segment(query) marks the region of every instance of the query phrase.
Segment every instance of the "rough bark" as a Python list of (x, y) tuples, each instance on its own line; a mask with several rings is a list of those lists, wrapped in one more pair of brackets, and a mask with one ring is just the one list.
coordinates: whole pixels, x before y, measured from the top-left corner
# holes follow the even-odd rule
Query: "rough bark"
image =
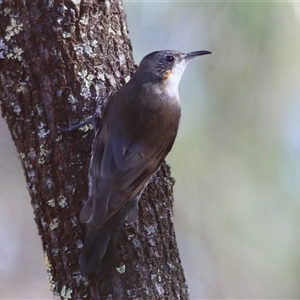
[(86, 126), (78, 131), (62, 134), (57, 130), (57, 126), (66, 126), (76, 123), (93, 114), (96, 108), (100, 113), (110, 93), (116, 91), (129, 77), (134, 70), (133, 61), (122, 3), (118, 1), (31, 1), (13, 1), (5, 0), (0, 2), (0, 92), (2, 116), (6, 119), (23, 167), (38, 229), (41, 237), (51, 286), (55, 296), (62, 299), (188, 299), (187, 289), (176, 243), (172, 219), (172, 189), (174, 181), (170, 176), (170, 168), (165, 163), (153, 178), (142, 197), (138, 223), (125, 225), (120, 240), (119, 255), (111, 272), (104, 278), (91, 281), (81, 276), (78, 269), (78, 258), (85, 232), (85, 226), (78, 221), (78, 215), (87, 195), (87, 172), (93, 133), (92, 127)]

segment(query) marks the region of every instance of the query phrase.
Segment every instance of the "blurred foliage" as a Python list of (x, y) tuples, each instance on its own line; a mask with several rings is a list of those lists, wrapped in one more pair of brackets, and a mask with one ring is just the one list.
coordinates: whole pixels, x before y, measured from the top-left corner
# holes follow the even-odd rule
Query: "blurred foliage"
[[(231, 298), (277, 298), (300, 298), (299, 278), (300, 274), (300, 246), (298, 229), (300, 225), (300, 184), (300, 90), (299, 86), (300, 52), (300, 4), (295, 2), (244, 2), (234, 1), (204, 2), (191, 2), (123, 1), (128, 15), (128, 26), (137, 64), (147, 54), (154, 50), (173, 49), (184, 51), (211, 50), (214, 54), (193, 60), (187, 68), (180, 85), (180, 94), (183, 114), (180, 131), (172, 151), (167, 160), (172, 166), (173, 175), (177, 182), (175, 186), (175, 223), (181, 255), (192, 299)], [(19, 205), (28, 206), (30, 202), (15, 198)], [(1, 216), (10, 211), (2, 202)], [(7, 172), (1, 172), (1, 185), (4, 177)], [(25, 217), (32, 222), (32, 214)], [(4, 159), (0, 164), (3, 171)], [(20, 272), (20, 268), (15, 268), (15, 272)], [(4, 271), (0, 279), (5, 277)]]

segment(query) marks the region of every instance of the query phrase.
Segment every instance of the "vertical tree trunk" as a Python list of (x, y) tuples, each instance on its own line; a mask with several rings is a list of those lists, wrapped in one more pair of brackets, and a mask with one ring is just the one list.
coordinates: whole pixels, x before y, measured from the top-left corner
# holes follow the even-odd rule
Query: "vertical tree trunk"
[(126, 224), (120, 238), (119, 255), (116, 259), (115, 267), (103, 279), (90, 281), (79, 274), (78, 258), (86, 229), (78, 220), (78, 215), (83, 204), (87, 197), (87, 175), (93, 132), (90, 126), (85, 126), (80, 131), (62, 134), (57, 129), (57, 125), (64, 127), (76, 123), (93, 114), (96, 108), (100, 113), (110, 93), (116, 91), (130, 76), (134, 69), (130, 42), (128, 38), (124, 11), (121, 2), (112, 0), (108, 1), (44, 1), (32, 0), (18, 1), (2, 0), (0, 4), (0, 91), (2, 115), (6, 120), (23, 166), (35, 216), (35, 220), (42, 240), (51, 287), (56, 297), (63, 299), (184, 299), (188, 298), (186, 283), (181, 265), (172, 222), (172, 189), (174, 181), (170, 176), (169, 166), (164, 164), (152, 180), (143, 195), (140, 207), (139, 220), (134, 224)]

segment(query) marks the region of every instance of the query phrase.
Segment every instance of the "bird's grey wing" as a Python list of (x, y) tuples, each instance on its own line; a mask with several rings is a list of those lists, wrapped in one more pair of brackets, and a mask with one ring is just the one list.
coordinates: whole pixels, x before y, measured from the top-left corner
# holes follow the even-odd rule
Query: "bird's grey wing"
[(94, 146), (90, 170), (90, 179), (91, 183), (89, 199), (82, 210), (80, 217), (82, 222), (91, 222), (92, 227), (99, 227), (125, 203), (129, 200), (137, 195), (144, 187), (150, 177), (156, 170), (174, 142), (175, 135), (170, 141), (164, 141), (154, 148), (148, 148), (139, 140), (132, 142), (124, 136), (116, 137), (108, 140), (100, 136), (97, 142)]
[[(104, 187), (99, 186), (99, 169), (101, 165), (104, 149), (104, 141), (100, 135), (102, 128), (100, 127), (96, 133), (96, 136), (92, 148), (92, 153), (89, 168), (88, 180), (89, 182), (89, 195), (88, 199), (82, 209), (79, 218), (82, 223), (90, 223), (93, 213), (93, 207), (94, 197), (98, 194), (102, 192)], [(105, 203), (107, 202), (103, 201), (102, 208), (104, 215), (107, 210)], [(105, 184), (105, 182), (102, 183)]]

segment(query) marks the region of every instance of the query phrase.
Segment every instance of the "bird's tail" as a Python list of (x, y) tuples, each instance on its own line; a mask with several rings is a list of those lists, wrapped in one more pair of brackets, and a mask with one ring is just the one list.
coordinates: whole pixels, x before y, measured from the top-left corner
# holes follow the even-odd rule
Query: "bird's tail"
[(88, 277), (95, 276), (103, 276), (109, 269), (113, 261), (115, 261), (115, 256), (118, 239), (121, 231), (122, 226), (128, 214), (134, 207), (133, 201), (129, 201), (124, 205), (113, 215), (105, 222), (101, 228), (89, 229), (86, 236), (81, 255), (79, 261), (81, 274)]

